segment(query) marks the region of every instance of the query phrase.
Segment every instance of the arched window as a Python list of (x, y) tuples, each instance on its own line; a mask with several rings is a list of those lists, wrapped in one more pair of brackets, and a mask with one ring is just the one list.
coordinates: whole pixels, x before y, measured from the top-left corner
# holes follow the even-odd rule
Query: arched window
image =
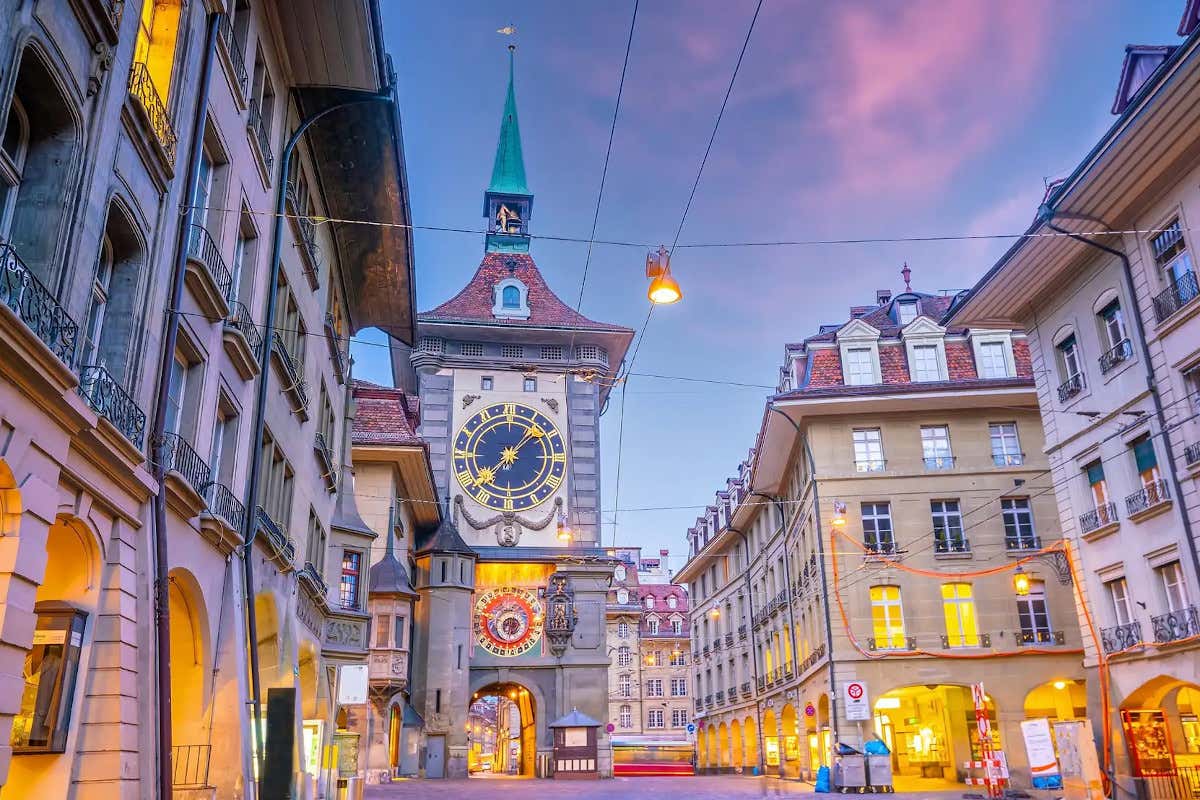
[(102, 238), (94, 271), (92, 290), (84, 335), (84, 346), (82, 354), (82, 363), (90, 365), (103, 365), (103, 358), (99, 351), (100, 345), (100, 335), (103, 328), (105, 313), (108, 302), (113, 265), (113, 249), (109, 238), (106, 233)]
[(0, 239), (8, 240), (17, 190), (22, 178), (28, 146), (29, 134), (29, 123), (23, 105), (18, 97), (14, 97), (11, 105), (0, 148)]
[(98, 249), (92, 277), (92, 286), (83, 334), (84, 338), (80, 359), (81, 366), (104, 366), (117, 381), (125, 384), (131, 373), (129, 355), (134, 334), (135, 303), (137, 298), (144, 260), (142, 242), (123, 204), (116, 201), (110, 203), (104, 231)]
[(528, 304), (527, 286), (521, 281), (515, 277), (508, 277), (497, 282), (493, 287), (493, 302), (492, 313), (494, 317), (501, 318), (526, 319), (530, 318), (530, 310)]
[(520, 306), (520, 291), (518, 287), (514, 285), (503, 287), (502, 296), (502, 307), (506, 309), (518, 309)]

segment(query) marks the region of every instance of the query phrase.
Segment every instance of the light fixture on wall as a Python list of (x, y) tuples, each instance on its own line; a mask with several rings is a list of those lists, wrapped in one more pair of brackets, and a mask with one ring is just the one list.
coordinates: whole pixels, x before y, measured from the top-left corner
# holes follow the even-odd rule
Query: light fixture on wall
[(566, 543), (570, 543), (573, 537), (571, 529), (568, 527), (565, 514), (559, 513), (557, 523), (557, 531), (556, 535), (558, 540)]
[(1015, 569), (1012, 580), (1014, 591), (1017, 596), (1028, 596), (1030, 592), (1030, 577), (1019, 564)]
[(846, 503), (836, 500), (833, 503), (833, 515), (831, 523), (834, 528), (839, 530), (845, 528), (847, 523), (846, 516)]

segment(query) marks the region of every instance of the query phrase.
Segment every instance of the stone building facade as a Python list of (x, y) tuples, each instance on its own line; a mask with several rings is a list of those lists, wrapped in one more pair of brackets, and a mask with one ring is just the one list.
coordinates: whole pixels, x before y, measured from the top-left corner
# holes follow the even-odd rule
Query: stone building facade
[[(407, 235), (362, 236), (311, 223), (311, 215), (408, 220), (398, 121), (376, 3), (281, 4), (87, 1), (8, 3), (0, 17), (3, 212), (0, 216), (0, 521), (5, 543), (0, 560), (0, 675), (8, 702), (0, 704), (0, 787), (6, 797), (147, 797), (169, 786), (224, 798), (254, 795), (254, 699), (283, 713), (279, 733), (297, 744), (264, 763), (265, 772), (312, 796), (337, 780), (323, 756), (339, 743), (338, 667), (366, 660), (365, 595), (345, 592), (344, 553), (363, 541), (338, 530), (335, 513), (348, 451), (348, 336), (365, 325), (387, 324), (397, 337), (412, 341), (411, 264)], [(343, 100), (375, 98), (331, 114), (307, 132), (284, 174), (283, 144), (300, 120)], [(271, 348), (264, 347), (266, 310), (273, 294), (277, 310)], [(359, 199), (365, 161), (381, 193)], [(279, 279), (272, 281), (271, 244), (279, 226)], [(254, 461), (261, 465), (258, 496), (248, 497), (249, 474)], [(315, 52), (346, 52), (338, 63), (318, 60)], [(287, 220), (268, 213), (286, 195)], [(254, 441), (260, 411), (265, 437)]]
[(1097, 635), (1084, 637), (1088, 674), (1106, 672), (1112, 687), (1105, 697), (1090, 678), (1098, 723), (1113, 731), (1104, 750), (1116, 779), (1130, 792), (1139, 778), (1200, 765), (1200, 615), (1200, 422), (1200, 288), (1197, 283), (1191, 221), (1200, 215), (1192, 108), (1179, 100), (1200, 91), (1200, 23), (1194, 3), (1187, 4), (1178, 32), (1185, 39), (1165, 46), (1128, 46), (1113, 109), (1115, 124), (1066, 180), (1051, 186), (1028, 233), (1061, 235), (1018, 241), (954, 309), (954, 324), (985, 327), (1024, 326), (1028, 331), (1062, 531), (1078, 552), (1087, 611)]
[[(676, 578), (690, 583), (697, 705), (703, 724), (697, 740), (698, 762), (704, 771), (758, 771), (803, 778), (830, 764), (835, 741), (857, 744), (875, 734), (889, 743), (899, 788), (958, 783), (980, 751), (969, 686), (984, 683), (997, 744), (1004, 749), (1016, 786), (1031, 784), (1019, 722), (1029, 717), (1074, 718), (1087, 714), (1080, 639), (1066, 563), (1054, 549), (1059, 537), (1025, 336), (1017, 330), (969, 331), (939, 323), (952, 299), (906, 289), (895, 296), (881, 291), (877, 304), (853, 308), (850, 319), (788, 347), (779, 391), (769, 402), (754, 450), (689, 534), (690, 559)], [(866, 685), (870, 711), (866, 720), (848, 720), (840, 696), (851, 680)], [(1012, 578), (1019, 563), (1030, 590), (1018, 595)]]

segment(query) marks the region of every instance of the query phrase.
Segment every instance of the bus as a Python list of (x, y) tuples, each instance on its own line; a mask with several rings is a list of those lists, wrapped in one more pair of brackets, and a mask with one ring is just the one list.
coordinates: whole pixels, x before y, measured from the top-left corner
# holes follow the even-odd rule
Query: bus
[(694, 744), (688, 741), (628, 737), (612, 739), (613, 763), (613, 773), (615, 777), (630, 776), (690, 776), (695, 774), (694, 759)]

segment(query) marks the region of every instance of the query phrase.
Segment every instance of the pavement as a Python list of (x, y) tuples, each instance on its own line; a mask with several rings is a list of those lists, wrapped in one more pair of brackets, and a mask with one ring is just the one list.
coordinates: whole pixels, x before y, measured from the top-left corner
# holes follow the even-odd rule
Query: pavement
[[(602, 780), (544, 780), (498, 776), (491, 776), (451, 780), (404, 780), (386, 785), (365, 787), (365, 800), (501, 800), (505, 796), (527, 800), (657, 800), (674, 796), (680, 800), (728, 800), (732, 798), (774, 798), (815, 794), (811, 784), (775, 778), (722, 775), (685, 777), (633, 777)], [(958, 800), (967, 792), (981, 797), (977, 787), (958, 787), (898, 793), (887, 795), (872, 795), (880, 800), (920, 800), (927, 798), (942, 800)], [(1035, 800), (1051, 800), (1062, 793), (1030, 792)], [(824, 795), (832, 800), (842, 795)]]

